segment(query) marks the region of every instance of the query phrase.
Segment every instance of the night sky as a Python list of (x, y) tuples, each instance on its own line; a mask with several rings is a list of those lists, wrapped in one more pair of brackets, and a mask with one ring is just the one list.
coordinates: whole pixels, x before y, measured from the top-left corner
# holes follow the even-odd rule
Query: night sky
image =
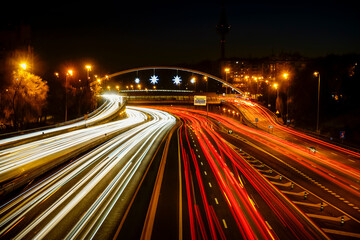
[[(220, 57), (219, 40), (215, 27), (219, 20), (221, 9), (221, 1), (186, 1), (146, 2), (131, 1), (131, 3), (99, 1), (77, 2), (63, 1), (56, 3), (50, 0), (46, 6), (45, 2), (19, 6), (16, 2), (11, 8), (19, 14), (11, 14), (4, 20), (8, 22), (21, 20), (31, 26), (31, 41), (37, 56), (49, 66), (55, 67), (69, 61), (89, 61), (111, 72), (132, 67), (155, 65), (168, 65), (199, 62), (203, 60), (216, 60)], [(325, 4), (314, 1), (297, 2), (257, 1), (227, 1), (225, 5), (228, 19), (231, 29), (227, 37), (226, 57), (260, 57), (283, 52), (296, 52), (309, 57), (323, 56), (329, 54), (360, 53), (360, 15), (354, 2), (338, 1), (329, 1)]]

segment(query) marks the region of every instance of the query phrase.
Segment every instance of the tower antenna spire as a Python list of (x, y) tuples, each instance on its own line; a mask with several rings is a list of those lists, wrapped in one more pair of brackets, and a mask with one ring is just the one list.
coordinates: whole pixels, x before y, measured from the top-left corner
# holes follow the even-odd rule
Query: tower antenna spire
[(225, 56), (225, 37), (226, 35), (229, 31), (231, 26), (228, 24), (227, 19), (225, 8), (225, 4), (224, 0), (223, 0), (221, 6), (221, 10), (219, 22), (216, 26), (217, 33), (220, 35), (220, 54), (221, 60), (224, 60)]

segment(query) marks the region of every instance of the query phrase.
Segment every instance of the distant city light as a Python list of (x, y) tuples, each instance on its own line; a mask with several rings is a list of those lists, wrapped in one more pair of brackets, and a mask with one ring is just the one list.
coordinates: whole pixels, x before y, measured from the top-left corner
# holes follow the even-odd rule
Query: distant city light
[(173, 80), (174, 84), (179, 85), (180, 84), (182, 80), (180, 76), (176, 75), (172, 80)]
[(150, 79), (150, 82), (153, 84), (157, 84), (159, 80), (158, 76), (154, 75), (152, 75)]
[(140, 79), (138, 78), (139, 77), (135, 78), (135, 83), (138, 84), (140, 83)]

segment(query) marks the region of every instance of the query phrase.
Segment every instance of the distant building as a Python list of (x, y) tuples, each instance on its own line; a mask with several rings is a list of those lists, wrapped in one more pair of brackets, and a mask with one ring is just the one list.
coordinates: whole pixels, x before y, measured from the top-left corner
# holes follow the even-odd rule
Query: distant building
[(271, 85), (277, 82), (282, 80), (284, 73), (288, 73), (290, 76), (296, 69), (300, 69), (306, 67), (306, 59), (298, 55), (278, 55), (280, 56), (275, 56), (263, 58), (230, 58), (223, 61), (223, 69), (228, 68), (229, 70), (226, 76), (229, 82), (233, 83), (236, 87), (240, 88), (245, 91), (251, 92), (254, 94), (260, 92), (261, 88), (264, 83)]

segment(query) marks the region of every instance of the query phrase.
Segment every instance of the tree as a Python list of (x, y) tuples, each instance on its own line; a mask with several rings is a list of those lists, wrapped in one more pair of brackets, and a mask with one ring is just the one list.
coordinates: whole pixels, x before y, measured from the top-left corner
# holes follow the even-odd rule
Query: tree
[(42, 114), (43, 109), (46, 104), (48, 90), (47, 82), (42, 80), (40, 77), (28, 72), (24, 70), (17, 70), (12, 73), (9, 86), (5, 90), (4, 99), (4, 117), (6, 122), (12, 122), (13, 127), (17, 128), (25, 123), (33, 122), (37, 122), (39, 118)]

